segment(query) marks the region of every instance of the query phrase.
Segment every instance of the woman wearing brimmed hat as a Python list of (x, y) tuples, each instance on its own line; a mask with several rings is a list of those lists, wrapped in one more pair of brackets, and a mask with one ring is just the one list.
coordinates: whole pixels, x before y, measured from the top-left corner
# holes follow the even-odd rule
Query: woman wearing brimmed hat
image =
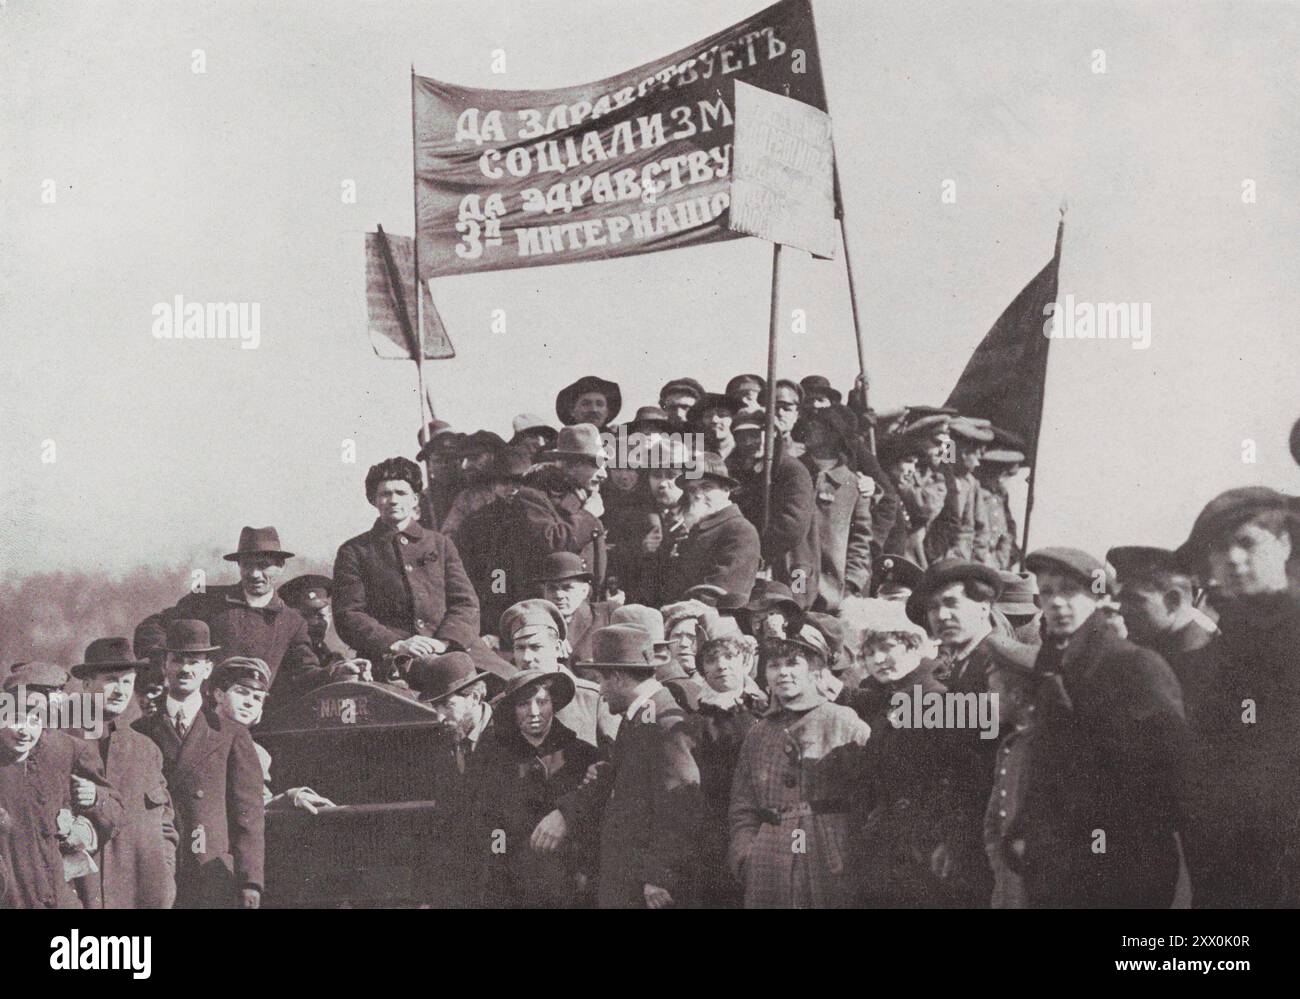
[(492, 907), (550, 909), (575, 907), (580, 897), (579, 879), (587, 875), (585, 840), (575, 836), (554, 852), (543, 853), (530, 849), (530, 839), (540, 821), (555, 809), (561, 798), (580, 787), (589, 766), (596, 761), (596, 748), (582, 741), (555, 716), (574, 698), (574, 681), (565, 673), (528, 669), (515, 674), (493, 702), (496, 722), (473, 759), (470, 776), (475, 795), (472, 807), (476, 825), (475, 840), (482, 871), (482, 904)]
[(743, 744), (733, 780), (729, 814), (730, 834), (728, 867), (744, 887), (745, 908), (810, 908), (847, 907), (853, 903), (853, 874), (849, 867), (850, 811), (864, 774), (865, 758), (861, 751), (871, 731), (851, 708), (827, 702), (819, 691), (815, 674), (827, 668), (828, 647), (822, 633), (809, 623), (791, 637), (766, 643), (763, 650), (764, 668), (773, 705), (768, 714), (751, 728)]

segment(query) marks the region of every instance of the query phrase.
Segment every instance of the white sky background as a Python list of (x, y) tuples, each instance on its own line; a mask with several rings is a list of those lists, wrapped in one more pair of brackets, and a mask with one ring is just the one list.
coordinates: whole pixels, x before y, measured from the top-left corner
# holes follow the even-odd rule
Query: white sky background
[[(56, 568), (117, 571), (235, 542), (241, 524), (276, 524), (288, 549), (322, 559), (373, 520), (361, 484), (369, 463), (416, 449), (415, 367), (373, 357), (364, 327), (363, 232), (379, 222), (395, 234), (411, 232), (409, 71), (484, 88), (558, 87), (602, 78), (678, 49), (767, 5), (753, 0), (596, 2), (11, 3), (0, 9), (0, 419), (0, 571), (16, 575)], [(995, 316), (1050, 257), (1059, 201), (1070, 199), (1060, 289), (1080, 300), (1151, 302), (1152, 346), (1060, 340), (1052, 349), (1033, 541), (1103, 550), (1113, 543), (1178, 543), (1206, 499), (1229, 485), (1264, 483), (1300, 492), (1285, 436), (1300, 411), (1300, 45), (1295, 4), (895, 4), (814, 0), (866, 328), (875, 407), (942, 401)], [(671, 376), (693, 373), (718, 390), (732, 373), (764, 370), (771, 246), (744, 240), (608, 262), (516, 270), (434, 281), (432, 290), (460, 356), (428, 365), (440, 415), (466, 430), (483, 426), (508, 436), (509, 417), (524, 410), (552, 417), (555, 391), (584, 372), (619, 380), (628, 414)], [(782, 307), (807, 310), (809, 334), (784, 337), (783, 374), (825, 373), (846, 389), (856, 368), (844, 265), (785, 253)], [(261, 346), (153, 339), (151, 307), (180, 294), (190, 301), (260, 302)], [(508, 335), (489, 332), (493, 308), (506, 309)], [(191, 73), (192, 49), (206, 50), (207, 74)], [(356, 180), (357, 204), (341, 204), (342, 180)], [(40, 202), (43, 179), (57, 180), (57, 203)], [(941, 184), (956, 180), (957, 204), (940, 204)], [(1242, 464), (1244, 438), (1257, 441), (1258, 463)], [(496, 48), (506, 51), (508, 74), (489, 72)], [(339, 460), (346, 438), (357, 441), (356, 465)], [(56, 441), (57, 462), (41, 463), (43, 440)], [(1258, 203), (1241, 202), (1245, 178), (1256, 182)], [(1107, 73), (1092, 73), (1093, 49), (1105, 50)]]

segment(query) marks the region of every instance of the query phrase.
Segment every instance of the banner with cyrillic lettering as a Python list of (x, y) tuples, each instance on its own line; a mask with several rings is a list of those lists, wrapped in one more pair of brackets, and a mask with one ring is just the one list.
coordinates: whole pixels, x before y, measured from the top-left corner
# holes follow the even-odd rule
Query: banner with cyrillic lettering
[(728, 228), (735, 79), (825, 110), (826, 103), (809, 0), (785, 0), (690, 47), (626, 73), (595, 83), (553, 91), (468, 89), (421, 77), (415, 77), (417, 224), (420, 278), (582, 261), (658, 251), (740, 236)]

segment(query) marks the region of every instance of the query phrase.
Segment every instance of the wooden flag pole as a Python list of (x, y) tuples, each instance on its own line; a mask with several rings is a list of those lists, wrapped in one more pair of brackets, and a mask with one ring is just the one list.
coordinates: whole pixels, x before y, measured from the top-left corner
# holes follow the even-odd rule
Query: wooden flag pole
[(773, 247), (767, 376), (767, 400), (764, 437), (762, 517), (763, 533), (766, 534), (770, 522), (771, 488), (775, 439), (775, 398), (777, 374), (779, 303), (779, 269), (782, 246), (779, 242), (774, 242)]
[[(413, 201), (413, 272), (416, 304), (415, 323), (414, 327), (416, 348), (415, 355), (420, 401), (420, 420), (419, 431), (422, 436), (428, 424), (434, 417), (432, 401), (427, 395), (423, 362), (422, 301), (419, 256), (419, 199), (418, 176), (418, 146), (416, 112), (416, 78), (412, 62), (411, 69), (411, 123), (412, 145)], [(429, 410), (426, 417), (426, 400)]]
[[(1040, 395), (1038, 415), (1036, 426), (1038, 435), (1034, 442), (1034, 454), (1028, 477), (1024, 527), (1019, 562), (1019, 571), (1023, 572), (1028, 547), (1030, 524), (1034, 503), (1034, 492), (1037, 468), (1039, 464), (1038, 445), (1041, 438), (1046, 391), (1046, 361), (1045, 361), (1042, 391)], [(1056, 268), (1059, 293), (1059, 270), (1063, 237), (1065, 215), (1069, 204), (1063, 200), (1059, 210), (1060, 214), (1054, 252), (1054, 263)]]

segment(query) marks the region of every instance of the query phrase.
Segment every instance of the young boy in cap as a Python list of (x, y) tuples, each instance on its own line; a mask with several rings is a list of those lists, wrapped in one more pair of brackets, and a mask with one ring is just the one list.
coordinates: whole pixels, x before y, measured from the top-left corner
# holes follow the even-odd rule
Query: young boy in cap
[(168, 691), (161, 712), (137, 722), (135, 727), (153, 740), (162, 752), (164, 771), (173, 799), (179, 840), (176, 906), (207, 908), (259, 908), (262, 892), (265, 838), (262, 766), (247, 728), (223, 718), (204, 703), (202, 686), (212, 673), (212, 645), (206, 623), (179, 619), (169, 624), (164, 644), (167, 651), (163, 667)]
[(176, 896), (176, 854), (179, 840), (171, 798), (164, 775), (162, 753), (153, 741), (130, 726), (140, 713), (134, 696), (137, 671), (149, 663), (135, 658), (127, 638), (102, 638), (89, 643), (83, 662), (72, 668), (72, 675), (81, 680), (84, 692), (101, 698), (105, 713), (104, 733), (97, 745), (107, 777), (119, 791), (123, 804), (123, 817), (117, 835), (102, 845), (96, 859), (99, 870), (82, 879), (89, 908), (171, 908)]
[(47, 725), (58, 716), (49, 703), (67, 683), (68, 673), (54, 664), (28, 662), (16, 664), (3, 679), (2, 692), (8, 703), (0, 729), (0, 812), (7, 816), (8, 835), (0, 835), (0, 867), (12, 882), (8, 890), (10, 905), (24, 909), (83, 908), (83, 903), (71, 878), (80, 876), (78, 859), (112, 840), (123, 820), (121, 796), (108, 781), (96, 745)]
[(850, 708), (830, 703), (820, 694), (815, 674), (827, 668), (828, 649), (820, 631), (808, 625), (792, 638), (768, 641), (760, 652), (772, 706), (767, 715), (748, 730), (734, 774), (729, 811), (730, 840), (728, 855), (729, 868), (743, 886), (745, 908), (837, 908), (852, 905), (856, 874), (846, 862), (849, 854), (849, 814), (864, 774), (862, 752), (871, 730)]
[(1179, 877), (1179, 854), (1175, 833), (1183, 822), (1182, 773), (1187, 746), (1182, 702), (1176, 678), (1160, 656), (1118, 637), (1100, 612), (1102, 600), (1113, 584), (1104, 564), (1085, 552), (1070, 548), (1043, 548), (1029, 554), (1025, 566), (1035, 574), (1043, 608), (1044, 642), (1033, 664), (1037, 675), (1059, 674), (1071, 711), (1061, 713), (1045, 736), (1051, 747), (1035, 760), (1026, 780), (1043, 789), (1022, 810), (1025, 891), (1030, 906), (1105, 906), (1169, 907)]
[(570, 654), (567, 644), (567, 624), (559, 609), (547, 600), (533, 599), (514, 604), (503, 613), (499, 625), (503, 652), (509, 655), (518, 669), (565, 674), (572, 683), (575, 690), (567, 703), (556, 708), (556, 718), (581, 739), (593, 746), (597, 745), (597, 723), (600, 712), (599, 684), (577, 677), (564, 662)]

